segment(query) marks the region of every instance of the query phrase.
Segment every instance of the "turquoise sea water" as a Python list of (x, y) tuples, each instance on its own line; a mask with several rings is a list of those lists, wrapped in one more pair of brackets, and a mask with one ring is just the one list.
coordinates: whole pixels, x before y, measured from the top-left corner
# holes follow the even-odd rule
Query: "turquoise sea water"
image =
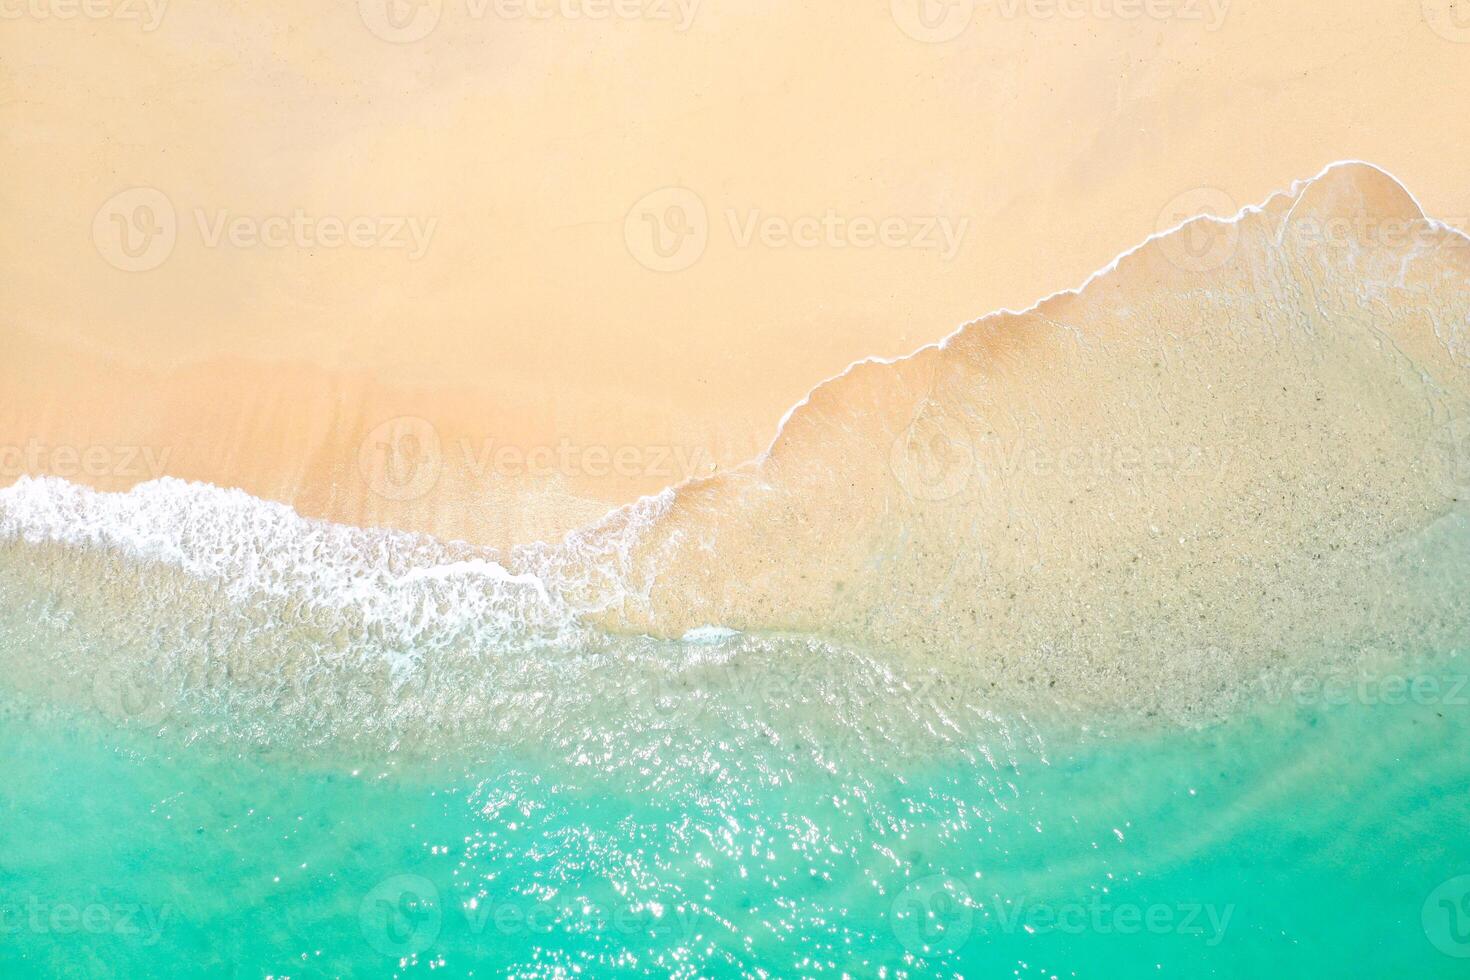
[[(632, 503), (559, 540), (498, 549), (399, 531), (329, 524), (235, 489), (161, 478), (116, 495), (37, 476), (0, 488), (0, 977), (1093, 977), (1470, 977), (1470, 412), (1461, 238), (1316, 243), (1304, 232), (1366, 203), (1396, 216), (1415, 205), (1379, 171), (1343, 167), (1231, 222), (1209, 221), (1120, 258), (1116, 278), (1016, 315), (998, 313), (896, 363), (862, 362), (794, 407), (760, 460)], [(418, 436), (359, 455), (367, 488), (405, 506), (395, 460), (418, 482)], [(1186, 239), (1231, 253), (1224, 267), (1202, 269)], [(439, 515), (460, 503), (449, 493), (404, 511)]]
[(12, 704), (0, 726), (0, 968), (4, 976), (475, 976), (1460, 977), (1470, 973), (1470, 656), (1441, 652), (1415, 673), (1323, 688), (1306, 679), (1281, 699), (1206, 730), (1106, 735), (996, 719), (992, 738), (943, 751), (875, 756), (844, 744), (807, 744), (776, 720), (760, 739), (762, 706), (746, 702), (730, 725), (650, 724), (625, 744), (610, 738), (601, 757), (517, 748), (472, 759), (386, 760), (230, 746)]

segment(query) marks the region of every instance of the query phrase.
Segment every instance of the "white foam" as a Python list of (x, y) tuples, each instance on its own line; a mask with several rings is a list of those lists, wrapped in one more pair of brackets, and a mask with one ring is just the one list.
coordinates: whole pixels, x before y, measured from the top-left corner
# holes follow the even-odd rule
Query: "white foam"
[(257, 499), (241, 491), (167, 478), (142, 484), (125, 493), (103, 493), (53, 477), (25, 477), (0, 492), (0, 540), (104, 550), (140, 563), (174, 567), (242, 605), (266, 597), (303, 602), (315, 608), (350, 613), (355, 620), (405, 642), (423, 642), (431, 615), (435, 634), (470, 628), (494, 641), (540, 639), (564, 643), (581, 628), (579, 615), (627, 601), (633, 542), (658, 511), (658, 499), (568, 538), (562, 545), (519, 548), (506, 553), (392, 530), (355, 528), (304, 518), (286, 505)]
[(740, 631), (727, 627), (712, 625), (705, 625), (691, 629), (684, 633), (681, 639), (684, 643), (701, 644), (715, 644), (727, 639), (741, 635)]

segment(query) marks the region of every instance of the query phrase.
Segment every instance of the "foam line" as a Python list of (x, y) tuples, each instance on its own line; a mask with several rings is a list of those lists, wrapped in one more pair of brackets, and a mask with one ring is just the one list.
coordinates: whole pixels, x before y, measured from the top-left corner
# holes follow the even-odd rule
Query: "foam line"
[(1095, 281), (1115, 271), (1120, 263), (1156, 241), (1170, 236), (1199, 221), (1228, 225), (1238, 224), (1250, 215), (1265, 212), (1272, 202), (1282, 197), (1294, 198), (1293, 213), (1307, 188), (1338, 168), (1349, 166), (1367, 166), (1392, 180), (1409, 196), (1426, 220), (1438, 229), (1448, 230), (1470, 241), (1470, 234), (1445, 222), (1430, 217), (1417, 199), (1397, 177), (1377, 165), (1359, 160), (1348, 159), (1332, 162), (1311, 178), (1293, 181), (1288, 190), (1274, 192), (1261, 204), (1244, 206), (1228, 219), (1210, 215), (1200, 215), (1187, 219), (1168, 229), (1151, 234), (1141, 242), (1121, 252), (1106, 264), (1089, 275), (1080, 286), (1055, 292), (1022, 309), (999, 308), (962, 324), (937, 341), (926, 344), (909, 353), (891, 358), (871, 356), (854, 361), (839, 373), (817, 384), (784, 414), (768, 447), (754, 462), (762, 462), (770, 456), (789, 421), (798, 410), (808, 404), (817, 391), (848, 376), (854, 370), (865, 365), (892, 365), (909, 360), (929, 350), (941, 350), (971, 326), (1002, 315), (1021, 316), (1033, 313), (1049, 302), (1067, 296), (1079, 296)]
[[(1311, 178), (1293, 180), (1288, 189), (1272, 193), (1260, 204), (1243, 206), (1230, 219), (1204, 214), (1186, 219), (1170, 228), (1153, 233), (1137, 244), (1117, 254), (1107, 263), (1089, 275), (1079, 286), (1054, 292), (1023, 309), (998, 308), (961, 324), (939, 340), (928, 343), (906, 354), (889, 358), (873, 355), (853, 361), (840, 372), (816, 384), (784, 413), (767, 448), (756, 456), (739, 464), (735, 469), (765, 462), (771, 455), (793, 416), (808, 404), (817, 392), (847, 377), (855, 370), (866, 365), (890, 366), (912, 359), (929, 350), (941, 350), (972, 326), (1003, 315), (1022, 316), (1033, 313), (1049, 302), (1067, 296), (1079, 296), (1095, 282), (1115, 271), (1122, 262), (1157, 241), (1177, 233), (1198, 221), (1227, 225), (1238, 224), (1250, 215), (1262, 213), (1280, 197), (1294, 198), (1298, 204), (1306, 189), (1338, 168), (1363, 165), (1394, 181), (1409, 197), (1427, 221), (1438, 230), (1447, 230), (1470, 242), (1470, 234), (1446, 222), (1429, 216), (1416, 196), (1392, 173), (1370, 162), (1356, 159), (1343, 159), (1328, 164)], [(632, 503), (614, 508), (598, 522), (588, 526), (588, 530), (600, 528), (617, 517), (624, 509), (661, 497), (666, 505), (671, 496), (687, 487), (704, 482), (711, 477), (694, 476)]]

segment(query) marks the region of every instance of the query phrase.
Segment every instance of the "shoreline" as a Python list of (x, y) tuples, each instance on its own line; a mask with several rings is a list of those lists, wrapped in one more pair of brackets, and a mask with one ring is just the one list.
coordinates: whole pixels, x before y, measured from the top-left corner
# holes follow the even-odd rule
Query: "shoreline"
[[(677, 639), (712, 628), (816, 636), (969, 675), (977, 670), (1007, 689), (1047, 688), (1061, 700), (1187, 717), (1280, 659), (1282, 647), (1306, 657), (1456, 624), (1411, 614), (1459, 582), (1454, 573), (1391, 604), (1415, 573), (1413, 548), (1438, 558), (1461, 555), (1462, 521), (1437, 522), (1462, 499), (1459, 434), (1468, 417), (1463, 279), (1470, 264), (1464, 237), (1425, 220), (1412, 196), (1380, 169), (1339, 167), (1230, 221), (1205, 222), (1144, 244), (1074, 294), (1054, 296), (1026, 314), (997, 314), (893, 364), (867, 363), (813, 389), (763, 457), (599, 515), (561, 540), (488, 553), (443, 535), (371, 533), (241, 492), (179, 482), (115, 497), (60, 482), (0, 491), (9, 548), (35, 551), (41, 582), (54, 575), (137, 621), (122, 631), (180, 618), (166, 600), (252, 609), (256, 592), (272, 598), (264, 654), (290, 664), (324, 643), (333, 670), (360, 670), (360, 655), (396, 675), (422, 649), (456, 672), (463, 656), (603, 634)], [(403, 424), (350, 449), (344, 478), (379, 482), (374, 491), (420, 519), (474, 516), (447, 496), (442, 466), (420, 481), (427, 446), (453, 437)], [(119, 552), (160, 557), (211, 586), (150, 591), (95, 572)], [(1410, 242), (1315, 245), (1317, 224), (1365, 211), (1377, 226), (1434, 229), (1429, 250)]]
[[(59, 362), (72, 372), (65, 383), (49, 387), (51, 405), (27, 374), (15, 377), (17, 388), (29, 387), (54, 431), (38, 432), (30, 420), (0, 413), (0, 487), (26, 476), (54, 475), (103, 492), (121, 492), (162, 477), (246, 492), (259, 499), (286, 504), (302, 517), (355, 527), (392, 529), (504, 549), (515, 545), (557, 542), (568, 534), (613, 520), (621, 509), (670, 491), (675, 493), (719, 472), (736, 472), (768, 462), (794, 416), (811, 405), (813, 398), (868, 366), (895, 366), (946, 348), (959, 337), (994, 320), (1024, 318), (1060, 301), (1078, 298), (1149, 247), (1199, 224), (1231, 228), (1290, 200), (1293, 211), (1310, 188), (1337, 172), (1372, 171), (1412, 202), (1428, 227), (1450, 231), (1470, 242), (1466, 232), (1425, 212), (1413, 192), (1388, 170), (1367, 161), (1337, 160), (1227, 217), (1204, 214), (1185, 219), (1120, 252), (1074, 287), (1056, 290), (1023, 309), (994, 309), (901, 356), (868, 356), (814, 385), (783, 413), (765, 447), (744, 451), (717, 438), (633, 444), (612, 439), (583, 444), (557, 432), (547, 404), (524, 403), (520, 418), (507, 418), (495, 394), (466, 390), (398, 389), (357, 372), (346, 376), (305, 364), (275, 364), (238, 359), (189, 365), (172, 373), (124, 368), (121, 384), (109, 392), (107, 379), (118, 366), (30, 338), (0, 374), (39, 363)], [(79, 421), (59, 408), (69, 398), (56, 396), (56, 387), (88, 390), (75, 401), (103, 400)], [(177, 426), (175, 420), (197, 410), (201, 400), (245, 406), (235, 415), (213, 412), (191, 425)], [(251, 396), (274, 386), (279, 417), (260, 419)], [(233, 431), (234, 445), (218, 445), (218, 431)], [(286, 449), (285, 458), (261, 453), (265, 444)]]

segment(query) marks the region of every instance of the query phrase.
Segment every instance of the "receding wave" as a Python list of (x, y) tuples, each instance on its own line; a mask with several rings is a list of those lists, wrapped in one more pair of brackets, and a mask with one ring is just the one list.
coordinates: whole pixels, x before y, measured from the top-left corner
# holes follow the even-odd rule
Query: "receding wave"
[(713, 683), (850, 732), (867, 752), (910, 729), (939, 740), (997, 721), (990, 704), (1200, 721), (1219, 716), (1273, 672), (1451, 647), (1467, 637), (1470, 566), (1470, 240), (1428, 219), (1396, 181), (1365, 165), (1337, 167), (1229, 221), (1204, 219), (1147, 242), (1074, 293), (1059, 294), (1024, 312), (992, 314), (902, 361), (862, 363), (817, 389), (789, 415), (769, 453), (737, 470), (647, 498), (558, 543), (495, 550), (418, 535), (329, 525), (235, 491), (165, 479), (109, 495), (48, 478), (25, 478), (0, 493), (0, 650), (18, 695), (93, 706), (118, 717), (249, 736), (412, 741), (452, 729), (468, 737), (593, 743), (607, 734), (584, 721), (593, 714), (673, 717), (717, 709), (704, 697)]

